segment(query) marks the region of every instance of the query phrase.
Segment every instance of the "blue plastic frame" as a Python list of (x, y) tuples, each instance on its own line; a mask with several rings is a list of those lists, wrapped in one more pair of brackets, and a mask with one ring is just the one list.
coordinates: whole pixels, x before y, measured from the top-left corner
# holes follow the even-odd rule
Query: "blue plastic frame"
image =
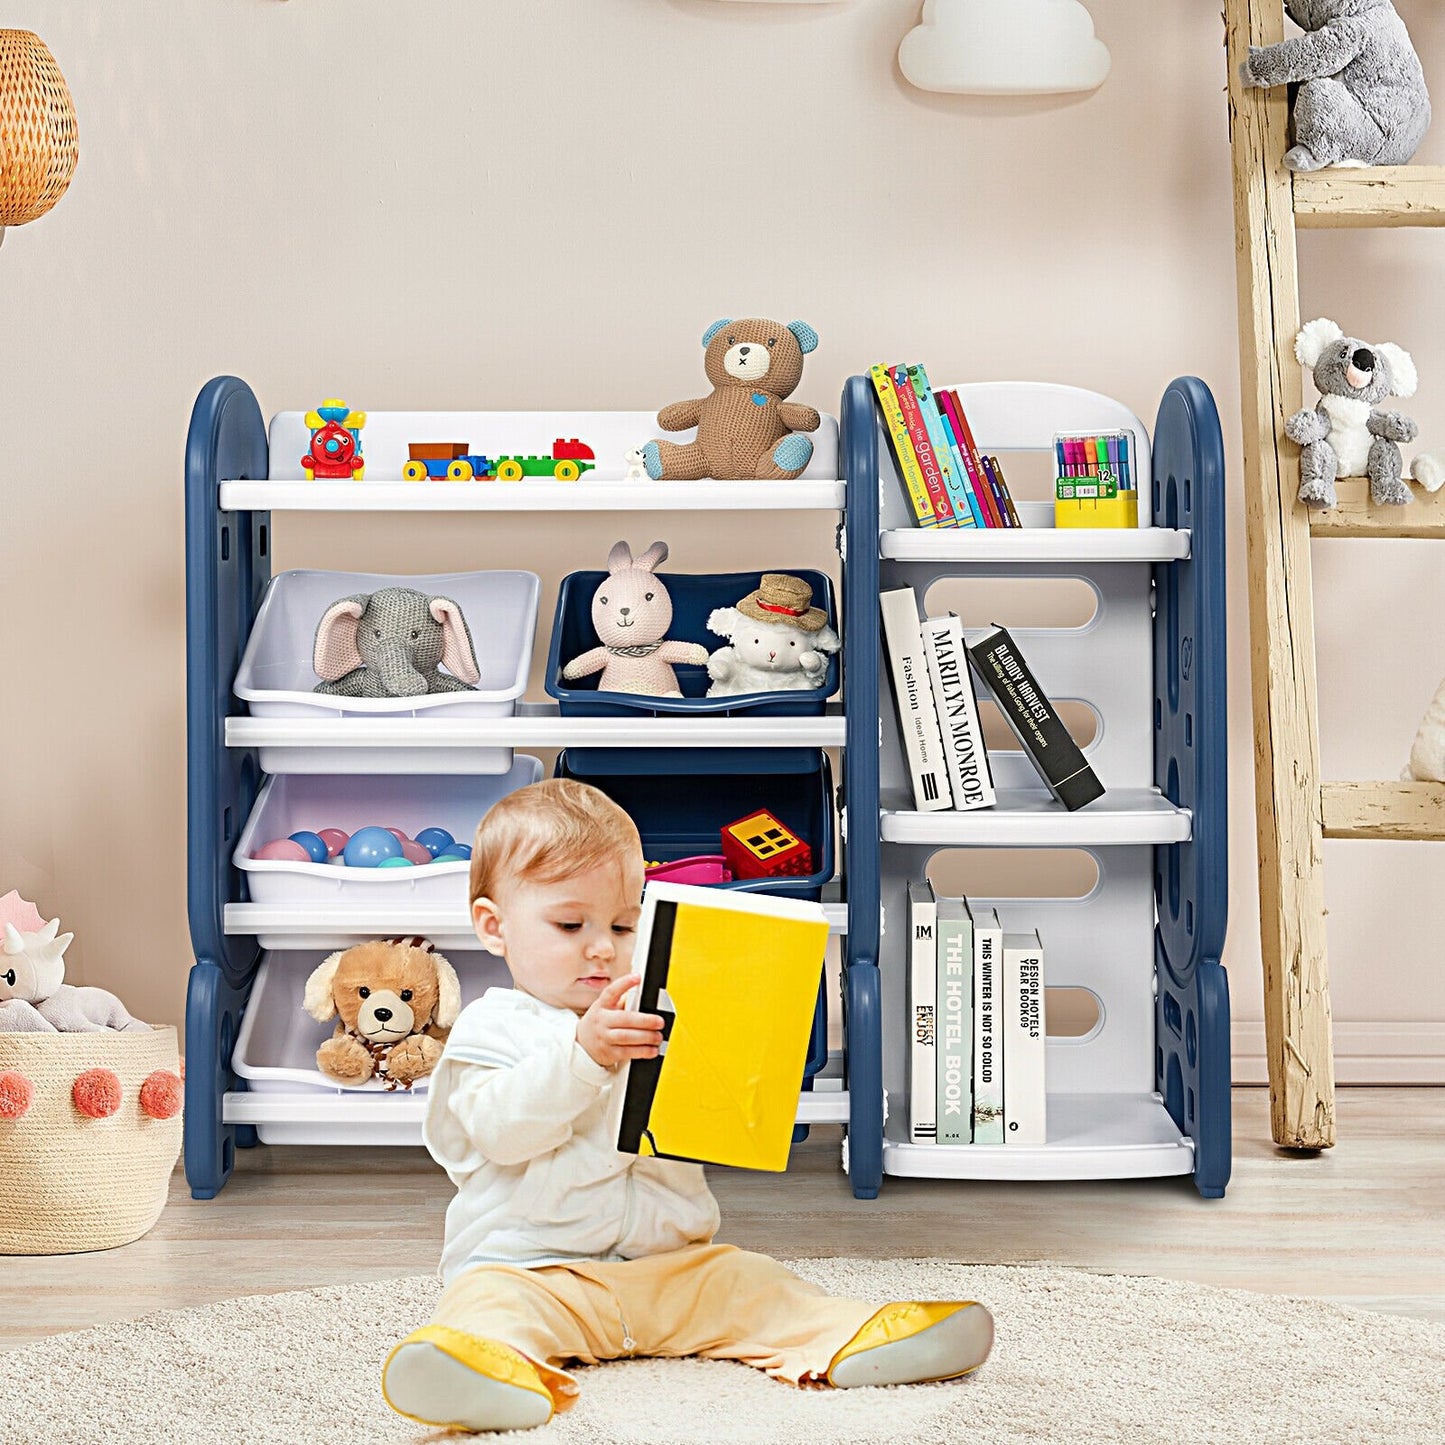
[(229, 900), (246, 898), (244, 879), (230, 859), (259, 787), (260, 773), (255, 753), (225, 747), (225, 718), (241, 710), (230, 689), (270, 572), (270, 513), (220, 511), (218, 483), (226, 479), (265, 479), (269, 473), (267, 433), (256, 398), (243, 381), (224, 375), (205, 384), (193, 408), (185, 455), (185, 516), (187, 643), (188, 914), (194, 958), (187, 991), (184, 1154), (187, 1179), (195, 1199), (214, 1198), (230, 1176), (235, 1148), (256, 1144), (254, 1128), (222, 1123), (223, 1095), (236, 1084), (229, 1064), (242, 1010), (260, 960), (256, 939), (224, 934), (224, 907)]
[[(1158, 600), (1155, 621), (1156, 783), (1173, 801), (1194, 811), (1191, 842), (1155, 850), (1157, 925), (1156, 1084), (1175, 1123), (1194, 1144), (1194, 1181), (1202, 1197), (1221, 1198), (1230, 1175), (1231, 1127), (1228, 985), (1220, 960), (1227, 921), (1227, 718), (1225, 652), (1225, 468), (1217, 408), (1205, 383), (1188, 376), (1170, 383), (1155, 422), (1152, 512), (1156, 524), (1191, 529), (1191, 557), (1153, 567)], [(855, 1196), (875, 1198), (882, 1182), (882, 1035), (878, 967), (880, 930), (879, 751), (882, 721), (862, 700), (879, 697), (878, 536), (880, 508), (878, 427), (869, 379), (855, 375), (844, 386), (840, 414), (839, 459), (847, 482), (844, 665), (847, 745), (843, 778), (845, 882), (849, 911), (844, 1000), (850, 1114), (847, 1163)]]

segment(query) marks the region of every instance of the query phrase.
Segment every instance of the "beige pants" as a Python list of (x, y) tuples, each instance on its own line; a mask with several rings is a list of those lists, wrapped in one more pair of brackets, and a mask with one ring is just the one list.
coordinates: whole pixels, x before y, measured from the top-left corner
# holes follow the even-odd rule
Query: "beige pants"
[(695, 1356), (742, 1361), (794, 1385), (807, 1374), (824, 1374), (835, 1356), (880, 1306), (830, 1296), (767, 1256), (713, 1243), (621, 1262), (581, 1262), (537, 1268), (482, 1264), (459, 1275), (443, 1292), (432, 1322), (510, 1345), (536, 1364), (560, 1411), (575, 1402), (577, 1383), (559, 1366), (572, 1360), (585, 1364), (632, 1356)]

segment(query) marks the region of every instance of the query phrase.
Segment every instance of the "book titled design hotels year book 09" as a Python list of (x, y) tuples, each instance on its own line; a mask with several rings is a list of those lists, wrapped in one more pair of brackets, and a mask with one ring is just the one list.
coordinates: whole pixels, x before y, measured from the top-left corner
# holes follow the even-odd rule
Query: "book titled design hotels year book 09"
[(997, 625), (968, 643), (967, 651), (977, 674), (991, 692), (1003, 716), (1055, 798), (1069, 810), (1076, 810), (1102, 796), (1105, 790), (1023, 658), (1008, 630)]
[(1003, 938), (1002, 1001), (999, 1025), (1003, 1046), (1003, 1107), (1005, 1144), (1043, 1146), (1046, 1142), (1046, 1020), (1043, 951), (1038, 933), (1006, 933)]
[(664, 1042), (660, 1057), (623, 1062), (612, 1085), (610, 1128), (620, 1152), (776, 1171), (786, 1169), (830, 927), (820, 903), (649, 880), (645, 886), (632, 966), (642, 979), (623, 1007), (664, 1017)]

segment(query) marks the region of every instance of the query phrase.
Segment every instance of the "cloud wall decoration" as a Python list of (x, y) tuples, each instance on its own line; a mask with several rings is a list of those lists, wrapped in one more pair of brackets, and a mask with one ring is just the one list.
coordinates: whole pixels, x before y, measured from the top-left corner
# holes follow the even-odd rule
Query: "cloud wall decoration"
[(998, 95), (1090, 91), (1102, 84), (1110, 71), (1111, 57), (1107, 48), (1095, 35), (1092, 17), (1080, 0), (926, 0), (919, 25), (905, 36), (897, 56), (904, 76), (918, 88), (933, 91)]

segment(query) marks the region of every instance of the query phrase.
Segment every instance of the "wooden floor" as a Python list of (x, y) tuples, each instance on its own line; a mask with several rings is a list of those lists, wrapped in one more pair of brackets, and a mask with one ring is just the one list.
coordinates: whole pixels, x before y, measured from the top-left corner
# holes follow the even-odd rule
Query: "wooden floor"
[[(786, 1176), (711, 1171), (724, 1216), (720, 1239), (783, 1256), (940, 1257), (987, 1263), (1055, 1262), (1105, 1273), (1145, 1274), (1262, 1291), (1318, 1296), (1387, 1312), (1445, 1320), (1445, 1089), (1347, 1089), (1339, 1093), (1339, 1145), (1320, 1156), (1286, 1156), (1268, 1142), (1268, 1097), (1262, 1089), (1235, 1089), (1235, 1171), (1225, 1200), (1205, 1203), (1184, 1179), (1116, 1183), (1000, 1185), (887, 1179), (877, 1201), (856, 1202), (839, 1167), (839, 1128), (816, 1127)], [(436, 1266), (450, 1185), (420, 1150), (262, 1148), (242, 1152), (234, 1177), (216, 1201), (193, 1202), (178, 1172), (168, 1207), (150, 1236), (105, 1254), (0, 1259), (0, 1350), (62, 1330), (235, 1296), (431, 1272)]]

